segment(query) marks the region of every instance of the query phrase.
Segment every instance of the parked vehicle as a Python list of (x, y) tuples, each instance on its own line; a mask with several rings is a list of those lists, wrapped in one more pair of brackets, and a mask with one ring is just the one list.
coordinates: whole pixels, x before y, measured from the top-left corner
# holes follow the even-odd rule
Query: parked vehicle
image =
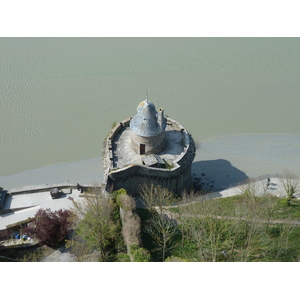
[(53, 188), (52, 190), (51, 188), (50, 194), (52, 198), (53, 199), (60, 198), (60, 197), (62, 193), (62, 192), (61, 190), (57, 188)]

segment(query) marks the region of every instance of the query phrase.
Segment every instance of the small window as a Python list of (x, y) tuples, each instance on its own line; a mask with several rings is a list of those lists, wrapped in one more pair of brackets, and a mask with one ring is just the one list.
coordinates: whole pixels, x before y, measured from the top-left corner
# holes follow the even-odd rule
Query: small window
[(146, 146), (145, 144), (140, 144), (140, 155), (144, 155), (145, 154), (145, 150)]

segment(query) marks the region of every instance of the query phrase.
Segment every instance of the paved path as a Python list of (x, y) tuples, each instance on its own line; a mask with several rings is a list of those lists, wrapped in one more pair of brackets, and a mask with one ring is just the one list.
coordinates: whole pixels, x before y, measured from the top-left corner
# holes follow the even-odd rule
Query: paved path
[(45, 192), (40, 192), (30, 193), (11, 195), (5, 200), (5, 204), (4, 209), (9, 211), (7, 212), (9, 213), (0, 215), (0, 230), (5, 229), (7, 225), (13, 224), (33, 217), (37, 211), (41, 208), (45, 209), (49, 208), (54, 211), (54, 210), (65, 209), (70, 209), (73, 207), (73, 203), (72, 199), (76, 200), (75, 201), (80, 199), (80, 192), (76, 189), (71, 189), (69, 193), (64, 194), (61, 198), (56, 199), (52, 199), (49, 191)]

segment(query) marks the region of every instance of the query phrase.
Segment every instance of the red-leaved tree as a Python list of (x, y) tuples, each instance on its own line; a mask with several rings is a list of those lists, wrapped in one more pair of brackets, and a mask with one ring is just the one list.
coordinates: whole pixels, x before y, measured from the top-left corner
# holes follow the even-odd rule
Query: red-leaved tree
[(71, 218), (71, 211), (62, 209), (56, 211), (52, 211), (49, 209), (39, 209), (36, 213), (33, 221), (27, 224), (26, 228), (23, 229), (23, 233), (36, 238), (41, 242), (47, 244), (53, 245), (58, 243), (65, 239), (66, 235), (72, 226)]

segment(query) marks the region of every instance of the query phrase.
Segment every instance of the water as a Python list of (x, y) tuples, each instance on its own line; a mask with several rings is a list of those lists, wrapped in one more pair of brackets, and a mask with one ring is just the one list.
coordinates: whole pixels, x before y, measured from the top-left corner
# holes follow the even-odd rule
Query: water
[(192, 134), (196, 141), (203, 141), (227, 135), (252, 134), (300, 134), (298, 122), (300, 107), (300, 38), (0, 38), (0, 45), (0, 176), (12, 174), (54, 163), (71, 162), (101, 155), (102, 144), (114, 121), (120, 121), (135, 114), (137, 104), (145, 98), (148, 89), (149, 100), (154, 102), (157, 108), (164, 107), (166, 115), (181, 122)]

